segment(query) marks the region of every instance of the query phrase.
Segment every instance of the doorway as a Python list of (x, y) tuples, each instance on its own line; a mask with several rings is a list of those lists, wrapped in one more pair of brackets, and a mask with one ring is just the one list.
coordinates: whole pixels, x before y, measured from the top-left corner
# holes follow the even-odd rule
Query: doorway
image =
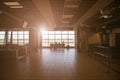
[(120, 47), (120, 33), (116, 33), (115, 38), (116, 42), (115, 40), (116, 47)]

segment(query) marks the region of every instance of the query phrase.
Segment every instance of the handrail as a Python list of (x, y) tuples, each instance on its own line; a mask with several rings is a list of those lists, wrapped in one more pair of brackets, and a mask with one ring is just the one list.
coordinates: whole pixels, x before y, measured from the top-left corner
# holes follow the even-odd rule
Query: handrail
[(107, 59), (107, 67), (108, 65), (107, 71), (110, 72), (111, 60), (112, 55), (111, 52), (111, 48), (107, 46), (97, 45), (93, 45), (94, 48), (93, 53), (104, 57)]
[(111, 48), (109, 46), (97, 45), (92, 45), (94, 46), (102, 48)]

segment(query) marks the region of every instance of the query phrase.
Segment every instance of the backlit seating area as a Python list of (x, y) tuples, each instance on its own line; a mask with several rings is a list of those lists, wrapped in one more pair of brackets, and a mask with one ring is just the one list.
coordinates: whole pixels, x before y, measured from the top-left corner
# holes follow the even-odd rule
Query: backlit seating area
[(65, 44), (63, 43), (57, 43), (59, 44), (56, 43), (54, 44), (50, 44), (50, 48), (55, 48), (53, 49), (58, 48), (65, 48)]

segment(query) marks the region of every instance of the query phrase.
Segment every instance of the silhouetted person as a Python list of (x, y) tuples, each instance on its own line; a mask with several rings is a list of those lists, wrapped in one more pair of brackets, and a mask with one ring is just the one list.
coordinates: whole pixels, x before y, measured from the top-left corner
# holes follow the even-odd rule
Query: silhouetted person
[(65, 45), (63, 40), (61, 47), (62, 46), (63, 49), (65, 47)]
[(67, 45), (66, 48), (69, 49), (70, 47), (71, 46)]

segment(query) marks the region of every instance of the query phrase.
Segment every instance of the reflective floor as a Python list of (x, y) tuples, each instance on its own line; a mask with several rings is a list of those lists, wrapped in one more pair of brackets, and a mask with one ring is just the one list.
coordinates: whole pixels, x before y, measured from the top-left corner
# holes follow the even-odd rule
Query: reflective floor
[(109, 74), (107, 71), (107, 67), (89, 56), (85, 55), (87, 54), (77, 53), (76, 50), (74, 48), (68, 49), (62, 49), (52, 50), (45, 48), (46, 49), (39, 50), (38, 53), (33, 53), (29, 54), (26, 58), (21, 59), (15, 62), (11, 61), (5, 61), (0, 63), (0, 80), (120, 80), (120, 74), (117, 73), (111, 70), (111, 71)]

